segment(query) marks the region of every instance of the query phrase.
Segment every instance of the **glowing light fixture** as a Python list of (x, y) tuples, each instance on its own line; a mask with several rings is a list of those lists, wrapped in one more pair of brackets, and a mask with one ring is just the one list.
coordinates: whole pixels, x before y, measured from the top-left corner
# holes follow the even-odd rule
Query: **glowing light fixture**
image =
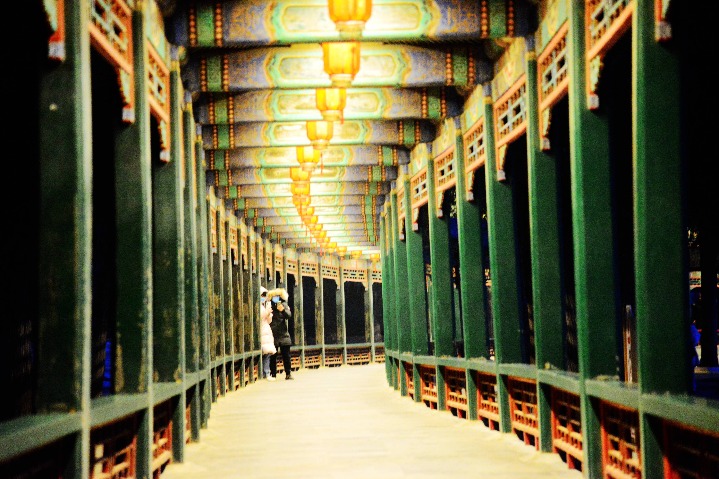
[(313, 146), (297, 146), (296, 148), (297, 160), (300, 165), (301, 169), (308, 172), (312, 172), (319, 161), (321, 156), (321, 152)]
[(378, 253), (374, 253), (370, 255), (370, 260), (373, 262), (378, 262), (380, 259), (380, 254)]
[(337, 253), (341, 255), (342, 255), (346, 254), (347, 250), (347, 247), (345, 246), (339, 246), (337, 249)]
[(307, 121), (306, 126), (308, 138), (316, 150), (321, 150), (326, 149), (333, 135), (333, 123), (328, 121), (321, 120), (317, 121)]
[(346, 88), (318, 88), (316, 91), (316, 106), (321, 113), (324, 120), (327, 121), (338, 121), (342, 119), (343, 111), (346, 105)]
[(324, 71), (329, 74), (333, 87), (342, 88), (346, 88), (350, 86), (360, 67), (360, 43), (355, 41), (350, 42), (332, 42), (322, 43), (324, 63)]
[(291, 192), (295, 195), (310, 195), (310, 183), (302, 181), (303, 182), (294, 182), (291, 186)]
[(360, 250), (354, 250), (350, 253), (352, 258), (357, 259), (361, 257), (362, 253), (362, 251)]
[(328, 4), (329, 8), (329, 16), (335, 24), (341, 38), (357, 38), (361, 36), (366, 21), (370, 18), (372, 11), (372, 0), (329, 0)]
[(298, 167), (290, 167), (290, 177), (293, 182), (300, 182), (305, 181), (310, 182), (311, 173)]
[(297, 206), (309, 206), (310, 202), (311, 201), (309, 196), (299, 195), (293, 195), (293, 203)]

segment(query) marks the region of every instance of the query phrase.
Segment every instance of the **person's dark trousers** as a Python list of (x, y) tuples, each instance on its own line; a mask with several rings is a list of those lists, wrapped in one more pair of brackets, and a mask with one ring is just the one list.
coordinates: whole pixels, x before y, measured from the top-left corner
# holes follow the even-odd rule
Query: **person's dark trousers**
[(277, 361), (278, 353), (274, 354), (270, 357), (270, 369), (271, 375), (272, 377), (276, 377), (277, 373)]
[[(291, 378), (291, 356), (290, 352), (291, 346), (287, 345), (288, 346), (280, 346), (280, 350), (282, 357), (285, 374), (287, 378)], [(276, 364), (275, 367), (276, 369)]]

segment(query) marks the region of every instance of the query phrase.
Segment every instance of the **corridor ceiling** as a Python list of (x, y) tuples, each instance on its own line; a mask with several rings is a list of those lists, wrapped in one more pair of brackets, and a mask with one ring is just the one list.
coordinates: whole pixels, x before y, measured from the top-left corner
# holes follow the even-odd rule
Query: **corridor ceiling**
[(207, 170), (207, 180), (226, 207), (271, 241), (300, 250), (366, 257), (379, 251), (379, 218), (387, 195), (415, 144), (432, 142), (442, 119), (460, 115), (465, 97), (478, 85), (493, 79), (493, 62), (499, 57), (507, 38), (533, 33), (538, 5), (528, 0), (383, 0), (360, 2), (371, 4), (371, 15), (361, 31), (359, 69), (346, 90), (346, 103), (340, 119), (333, 122), (333, 135), (310, 176), (310, 210), (331, 240), (321, 247), (307, 220), (299, 216), (290, 167), (298, 167), (297, 146), (312, 145), (307, 134), (307, 121), (323, 120), (316, 102), (317, 89), (333, 86), (324, 66), (323, 44), (346, 41), (329, 15), (328, 0), (237, 0), (211, 1), (160, 0), (169, 41), (181, 47), (182, 78), (185, 90), (191, 94), (195, 119), (201, 132)]

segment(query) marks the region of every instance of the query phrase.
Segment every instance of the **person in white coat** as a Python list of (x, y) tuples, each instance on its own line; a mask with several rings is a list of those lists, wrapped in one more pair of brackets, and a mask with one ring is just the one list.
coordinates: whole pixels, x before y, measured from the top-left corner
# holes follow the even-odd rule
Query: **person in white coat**
[(276, 379), (271, 375), (270, 364), (270, 359), (277, 351), (275, 346), (273, 333), (270, 324), (272, 320), (272, 309), (267, 298), (267, 289), (260, 286), (260, 322), (261, 344), (261, 348), (263, 363), (263, 378), (273, 382)]

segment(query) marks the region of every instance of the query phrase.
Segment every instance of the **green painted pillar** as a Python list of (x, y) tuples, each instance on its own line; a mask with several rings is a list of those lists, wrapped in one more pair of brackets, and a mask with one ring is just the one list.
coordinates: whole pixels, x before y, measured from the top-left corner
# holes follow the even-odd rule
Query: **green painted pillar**
[[(152, 382), (152, 351), (153, 337), (152, 330), (153, 304), (152, 281), (153, 274), (152, 259), (152, 210), (150, 109), (147, 96), (146, 79), (148, 58), (143, 5), (138, 5), (133, 12), (133, 26), (135, 110), (135, 122), (118, 131), (116, 161), (117, 261), (117, 275), (118, 281), (117, 298), (116, 393), (121, 394), (149, 394)], [(151, 475), (153, 424), (152, 397), (148, 397), (138, 430), (137, 459), (137, 477), (147, 477)]]
[(484, 269), (489, 266), (484, 264), (482, 247), (481, 218), (482, 211), (479, 204), (469, 200), (467, 196), (467, 179), (465, 172), (464, 144), (459, 136), (455, 150), (456, 174), (457, 221), (459, 242), (460, 288), (463, 320), (462, 318), (465, 358), (489, 358), (487, 331), (488, 319), (485, 306), (487, 301), (485, 288)]
[(598, 413), (585, 391), (584, 380), (602, 375), (617, 376), (617, 359), (623, 356), (617, 336), (618, 305), (615, 296), (616, 285), (613, 261), (614, 252), (611, 239), (612, 221), (610, 168), (607, 136), (608, 122), (587, 108), (586, 81), (584, 3), (575, 3), (570, 10), (569, 29), (569, 89), (570, 157), (570, 172), (572, 187), (572, 196), (578, 353), (580, 379), (579, 383), (584, 457), (584, 468), (590, 476), (601, 475), (602, 467), (601, 446), (601, 434)]
[(389, 384), (393, 385), (392, 375), (391, 358), (390, 354), (394, 349), (392, 328), (394, 327), (393, 319), (395, 302), (392, 300), (394, 293), (393, 251), (391, 243), (391, 226), (390, 215), (392, 214), (391, 205), (386, 211), (382, 218), (382, 233), (381, 237), (382, 247), (383, 279), (383, 318), (385, 353), (385, 370)]
[[(543, 152), (540, 148), (537, 71), (537, 63), (534, 51), (530, 51), (526, 62), (527, 76), (527, 141), (530, 239), (532, 289), (536, 364), (539, 369), (566, 369), (565, 358), (565, 344), (562, 272), (562, 238), (559, 221), (560, 187), (557, 160), (548, 152)], [(537, 383), (540, 450), (552, 453), (551, 389)]]
[(234, 381), (233, 377), (234, 371), (234, 363), (232, 355), (234, 348), (234, 312), (235, 304), (233, 292), (233, 273), (232, 254), (230, 246), (230, 230), (233, 224), (232, 210), (224, 208), (225, 214), (225, 235), (226, 253), (223, 266), (223, 315), (224, 319), (223, 324), (224, 335), (223, 339), (224, 345), (223, 351), (224, 361), (224, 373), (223, 378), (225, 382), (223, 390), (232, 390)]
[(397, 195), (396, 190), (391, 195), (392, 212), (392, 235), (394, 239), (394, 264), (395, 282), (397, 294), (392, 297), (396, 300), (397, 336), (397, 349), (399, 353), (408, 352), (412, 352), (412, 319), (410, 315), (408, 305), (409, 299), (406, 294), (408, 287), (408, 267), (407, 248), (405, 242), (399, 237), (399, 215)]
[[(435, 356), (454, 356), (452, 308), (452, 296), (451, 273), (449, 259), (449, 235), (447, 223), (437, 216), (434, 160), (429, 158), (427, 166), (428, 206), (431, 267), (432, 318), (434, 318), (433, 331), (435, 346)], [(437, 374), (438, 382), (441, 375)]]
[[(676, 206), (682, 204), (682, 167), (679, 136), (681, 112), (679, 106), (680, 91), (679, 64), (675, 52), (655, 40), (655, 1), (637, 0), (632, 27), (633, 66), (632, 71), (635, 144), (633, 150), (636, 200), (634, 201), (637, 321), (639, 388), (643, 394), (692, 393), (692, 373), (688, 311), (688, 284), (684, 254), (686, 235), (682, 210)], [(659, 422), (641, 413), (640, 418), (640, 436), (643, 477), (663, 477), (663, 430)], [(667, 364), (667, 356), (672, 357), (671, 364)]]
[[(413, 231), (412, 222), (411, 189), (410, 180), (407, 176), (404, 182), (403, 200), (404, 210), (404, 224), (407, 264), (407, 308), (411, 329), (412, 353), (416, 355), (428, 355), (427, 306), (425, 290), (425, 267), (424, 263), (422, 237), (420, 233)], [(418, 395), (414, 396), (419, 399)]]
[[(43, 326), (38, 330), (38, 350), (50, 360), (37, 361), (37, 413), (46, 413), (58, 408), (77, 411), (84, 425), (90, 422), (91, 334), (92, 178), (91, 110), (90, 83), (90, 39), (87, 27), (90, 22), (89, 6), (84, 2), (65, 2), (66, 59), (43, 74), (40, 84), (39, 113), (40, 197), (39, 260), (38, 311)], [(90, 468), (90, 430), (83, 426), (73, 441), (72, 464), (68, 465), (69, 478), (76, 479), (85, 477)]]
[(181, 85), (178, 72), (174, 70), (170, 74), (170, 126), (171, 132), (170, 161), (166, 163), (154, 162), (152, 174), (153, 236), (153, 282), (152, 286), (153, 302), (153, 366), (155, 380), (159, 382), (174, 382), (176, 377), (184, 375), (184, 225), (182, 170), (181, 111), (180, 107), (181, 93)]
[(207, 191), (205, 185), (205, 173), (207, 165), (201, 137), (198, 133), (194, 141), (196, 156), (198, 160), (195, 166), (196, 171), (198, 204), (197, 208), (198, 216), (197, 234), (198, 240), (198, 286), (199, 358), (198, 365), (201, 376), (201, 381), (198, 392), (202, 402), (201, 427), (207, 427), (212, 399), (211, 390), (209, 386), (210, 377), (209, 370), (211, 362), (210, 349), (210, 267), (208, 201)]
[[(195, 373), (199, 371), (200, 341), (199, 280), (198, 282), (200, 250), (199, 245), (198, 225), (199, 219), (197, 181), (196, 171), (198, 158), (195, 148), (195, 127), (191, 102), (186, 96), (183, 114), (183, 131), (185, 158), (184, 162), (186, 179), (184, 190), (184, 200), (185, 220), (184, 224), (185, 252), (185, 371)], [(199, 387), (195, 385), (190, 405), (191, 437), (194, 442), (198, 441), (201, 421), (201, 400), (199, 396)]]

